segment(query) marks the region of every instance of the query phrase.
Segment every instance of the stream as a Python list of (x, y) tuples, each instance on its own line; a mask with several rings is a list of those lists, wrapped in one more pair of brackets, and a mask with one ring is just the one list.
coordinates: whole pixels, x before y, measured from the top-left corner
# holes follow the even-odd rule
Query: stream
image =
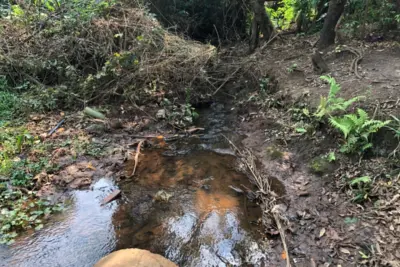
[[(241, 139), (231, 128), (233, 124), (223, 111), (224, 107), (220, 105), (215, 105), (202, 112), (199, 124), (207, 129), (205, 134), (199, 137), (185, 138), (170, 144), (168, 149), (144, 149), (134, 178), (116, 182), (112, 179), (103, 178), (97, 181), (88, 190), (76, 190), (68, 193), (67, 200), (68, 204), (65, 211), (52, 217), (42, 230), (20, 237), (13, 245), (0, 247), (0, 266), (43, 267), (91, 266), (104, 256), (116, 250), (127, 248), (137, 248), (146, 249), (164, 256), (181, 266), (264, 266), (268, 261), (268, 248), (261, 239), (260, 227), (257, 222), (261, 215), (260, 207), (248, 200), (247, 195), (236, 191), (231, 187), (255, 189), (246, 176), (237, 171), (238, 163), (224, 138), (220, 134), (224, 134), (236, 141)], [(121, 198), (101, 207), (102, 200), (117, 188), (123, 193)], [(129, 160), (124, 167), (128, 170), (132, 170), (134, 162)], [(168, 197), (162, 199), (156, 199), (160, 193)]]

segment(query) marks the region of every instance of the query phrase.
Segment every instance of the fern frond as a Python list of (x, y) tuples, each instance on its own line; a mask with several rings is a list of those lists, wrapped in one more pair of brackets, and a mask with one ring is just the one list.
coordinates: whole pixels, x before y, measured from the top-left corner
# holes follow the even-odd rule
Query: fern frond
[(327, 101), (326, 97), (321, 96), (320, 99), (320, 103), (318, 107), (316, 112), (314, 113), (314, 117), (315, 116), (320, 119), (321, 118), (324, 116), (325, 116), (326, 112)]
[(340, 130), (343, 134), (346, 139), (352, 129), (352, 121), (345, 118), (331, 117), (329, 120), (330, 124), (335, 128)]
[(362, 109), (358, 108), (360, 109), (357, 109), (357, 113), (358, 113), (360, 119), (363, 123), (363, 125), (365, 121), (366, 122), (369, 118), (368, 113)]
[(369, 143), (365, 144), (362, 148), (361, 147), (362, 151), (364, 151), (372, 147), (373, 146), (372, 143)]
[(363, 98), (362, 96), (357, 96), (343, 102), (342, 105), (344, 110), (346, 110), (349, 106)]
[(398, 123), (400, 123), (400, 119), (393, 115), (389, 115)]
[(357, 115), (353, 114), (348, 114), (344, 116), (346, 118), (350, 120), (355, 127), (363, 125), (363, 123), (360, 124), (359, 117), (358, 119)]
[(341, 89), (341, 87), (336, 81), (333, 77), (329, 76), (321, 76), (320, 78), (324, 81), (326, 81), (330, 86), (330, 90), (328, 95), (328, 99), (334, 98), (336, 95)]
[(361, 127), (361, 131), (371, 133), (377, 132), (379, 129), (385, 126), (391, 122), (390, 120), (384, 121), (385, 122), (378, 120), (367, 120)]

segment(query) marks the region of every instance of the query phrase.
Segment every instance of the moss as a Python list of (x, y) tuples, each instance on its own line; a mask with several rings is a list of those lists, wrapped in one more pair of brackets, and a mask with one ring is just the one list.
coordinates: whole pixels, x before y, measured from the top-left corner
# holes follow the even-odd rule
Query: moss
[(311, 160), (310, 164), (309, 165), (310, 168), (313, 173), (321, 175), (329, 172), (332, 171), (333, 167), (333, 164), (331, 163), (324, 157), (319, 156)]
[(269, 146), (271, 147), (267, 147), (266, 151), (268, 156), (272, 159), (274, 160), (277, 159), (281, 159), (284, 155), (284, 153), (276, 148), (277, 147)]

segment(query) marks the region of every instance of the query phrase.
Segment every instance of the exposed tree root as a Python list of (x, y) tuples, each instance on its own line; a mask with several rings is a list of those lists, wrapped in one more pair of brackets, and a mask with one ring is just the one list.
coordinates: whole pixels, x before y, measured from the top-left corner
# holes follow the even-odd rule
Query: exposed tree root
[(341, 46), (340, 52), (347, 51), (355, 55), (355, 57), (352, 62), (351, 64), (350, 71), (355, 73), (353, 74), (355, 74), (357, 78), (362, 79), (362, 76), (359, 74), (358, 69), (358, 65), (364, 55), (362, 51), (348, 46), (343, 46), (342, 48)]

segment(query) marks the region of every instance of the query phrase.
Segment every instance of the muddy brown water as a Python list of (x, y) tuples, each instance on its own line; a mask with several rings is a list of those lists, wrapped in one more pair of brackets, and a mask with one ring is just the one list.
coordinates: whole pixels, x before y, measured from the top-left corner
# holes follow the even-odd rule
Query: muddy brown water
[[(253, 188), (248, 178), (237, 170), (238, 163), (226, 143), (215, 136), (228, 130), (214, 118), (211, 122), (213, 130), (201, 137), (188, 140), (182, 140), (165, 150), (144, 150), (135, 177), (115, 183), (112, 179), (101, 179), (91, 186), (90, 190), (77, 190), (70, 193), (67, 199), (70, 203), (65, 212), (52, 217), (49, 223), (40, 231), (28, 234), (20, 238), (12, 246), (0, 248), (0, 266), (24, 266), (28, 267), (41, 266), (91, 266), (101, 258), (111, 252), (122, 248), (142, 248), (163, 255), (181, 266), (264, 266), (268, 261), (268, 248), (261, 239), (257, 222), (261, 215), (259, 207), (245, 196), (234, 191), (229, 186)], [(104, 206), (100, 205), (101, 201), (117, 187), (122, 191), (122, 198)], [(161, 189), (171, 196), (168, 201), (156, 201), (155, 196)], [(127, 171), (133, 170), (133, 162), (128, 162), (126, 166)]]

